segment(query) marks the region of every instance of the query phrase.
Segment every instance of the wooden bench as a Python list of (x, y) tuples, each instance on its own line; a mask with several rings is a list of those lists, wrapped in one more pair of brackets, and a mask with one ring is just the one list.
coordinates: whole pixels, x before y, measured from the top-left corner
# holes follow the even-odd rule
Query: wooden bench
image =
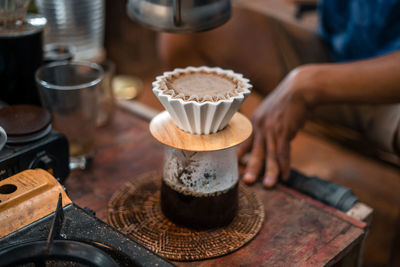
[[(242, 264), (248, 266), (295, 266), (332, 266), (360, 266), (366, 237), (371, 219), (372, 209), (360, 202), (346, 214), (325, 205), (293, 190), (281, 185), (272, 190), (264, 190), (259, 182), (251, 188), (263, 202), (265, 207), (266, 217), (263, 228), (253, 241), (244, 247), (233, 253), (226, 256), (210, 260), (188, 263), (179, 262), (175, 263), (184, 266), (233, 266)], [(96, 142), (96, 154), (89, 169), (85, 171), (73, 171), (67, 180), (65, 185), (73, 202), (83, 207), (88, 207), (94, 210), (99, 218), (105, 220), (107, 203), (113, 194), (128, 181), (147, 171), (162, 170), (163, 146), (151, 137), (148, 128), (148, 122), (134, 115), (130, 112), (118, 109), (111, 124), (98, 130)], [(295, 154), (293, 159), (296, 164), (296, 158), (303, 155)], [(302, 142), (307, 142), (307, 138), (303, 138)]]

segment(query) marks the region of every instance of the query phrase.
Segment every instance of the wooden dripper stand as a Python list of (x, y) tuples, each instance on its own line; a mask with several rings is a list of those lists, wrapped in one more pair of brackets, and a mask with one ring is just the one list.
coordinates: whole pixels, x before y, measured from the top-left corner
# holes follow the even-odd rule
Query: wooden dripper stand
[[(244, 81), (244, 85), (239, 82), (243, 80), (232, 82), (236, 86), (246, 86), (243, 94), (233, 97), (236, 102), (231, 100), (223, 101), (205, 101), (200, 103), (193, 101), (185, 101), (179, 98), (175, 99), (169, 95), (165, 96), (157, 90), (163, 85), (163, 80), (158, 77), (157, 82), (153, 83), (153, 90), (167, 110), (156, 116), (150, 123), (150, 131), (154, 138), (166, 146), (165, 150), (161, 191), (161, 207), (164, 214), (167, 218), (176, 224), (196, 229), (203, 229), (221, 227), (230, 223), (235, 216), (238, 208), (238, 171), (237, 146), (248, 138), (252, 131), (252, 125), (246, 117), (236, 111), (250, 92), (248, 80), (239, 75)], [(190, 68), (183, 70), (178, 69), (178, 74), (172, 76), (173, 82), (187, 76), (179, 73), (190, 70), (189, 74), (202, 79), (215, 79), (211, 75), (212, 71), (222, 69), (202, 67), (203, 68)], [(207, 123), (214, 120), (218, 120), (217, 124)], [(225, 125), (218, 124), (225, 119)], [(222, 79), (228, 79), (224, 75)]]

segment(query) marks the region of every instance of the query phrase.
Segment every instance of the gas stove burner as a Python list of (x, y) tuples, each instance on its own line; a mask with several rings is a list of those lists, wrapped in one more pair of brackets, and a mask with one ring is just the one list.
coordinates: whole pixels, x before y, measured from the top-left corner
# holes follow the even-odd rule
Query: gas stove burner
[(67, 264), (67, 266), (80, 266), (76, 264), (103, 267), (103, 266), (116, 267), (121, 266), (115, 262), (112, 257), (102, 250), (93, 245), (86, 243), (73, 240), (57, 240), (54, 238), (61, 238), (60, 233), (64, 220), (64, 214), (62, 206), (62, 194), (60, 193), (58, 198), (57, 207), (54, 215), (49, 233), (46, 240), (41, 240), (24, 243), (12, 246), (1, 251), (0, 254), (0, 266), (9, 266), (22, 265), (32, 263), (36, 266), (47, 266), (45, 262), (60, 263)]
[(50, 113), (46, 110), (40, 107), (31, 105), (14, 105), (10, 106), (7, 106), (0, 109), (0, 124), (6, 132), (8, 137), (7, 144), (19, 144), (31, 142), (38, 140), (44, 137), (50, 133), (51, 129), (51, 117)]
[[(54, 178), (43, 170), (28, 170), (10, 177), (5, 181), (0, 181), (0, 185), (24, 184), (24, 189), (18, 186), (11, 200), (0, 193), (0, 222), (0, 267), (7, 266), (117, 266), (123, 267), (142, 266), (150, 266), (169, 267), (174, 265), (160, 257), (99, 219), (93, 213), (74, 205)], [(14, 211), (21, 210), (12, 205), (20, 205), (21, 200), (29, 203), (29, 216)], [(54, 212), (55, 201), (58, 195), (57, 207)], [(11, 218), (7, 214), (18, 214)], [(17, 220), (20, 224), (12, 224)], [(25, 192), (35, 192), (29, 194)]]
[(75, 264), (80, 264), (84, 266), (96, 266), (100, 267), (107, 266), (112, 267), (119, 266), (113, 259), (113, 258), (106, 253), (92, 245), (81, 242), (69, 240), (54, 240), (49, 249), (47, 246), (47, 241), (34, 241), (14, 246), (4, 250), (0, 254), (0, 266), (9, 266), (22, 265), (32, 263), (36, 266), (47, 266), (46, 262), (67, 264), (67, 266), (81, 266)]
[(7, 140), (7, 144), (22, 144), (32, 142), (40, 139), (44, 137), (50, 133), (52, 128), (49, 124), (46, 128), (41, 131), (35, 133), (22, 136), (9, 136), (8, 134)]

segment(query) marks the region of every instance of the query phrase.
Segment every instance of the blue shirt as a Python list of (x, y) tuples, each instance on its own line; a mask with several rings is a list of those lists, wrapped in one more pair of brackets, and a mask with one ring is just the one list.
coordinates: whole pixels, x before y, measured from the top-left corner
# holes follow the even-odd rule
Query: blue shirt
[(335, 61), (345, 61), (361, 59), (373, 57), (389, 53), (400, 49), (400, 0), (322, 0), (319, 5), (320, 23), (319, 32), (323, 39), (327, 42), (331, 52), (332, 59)]

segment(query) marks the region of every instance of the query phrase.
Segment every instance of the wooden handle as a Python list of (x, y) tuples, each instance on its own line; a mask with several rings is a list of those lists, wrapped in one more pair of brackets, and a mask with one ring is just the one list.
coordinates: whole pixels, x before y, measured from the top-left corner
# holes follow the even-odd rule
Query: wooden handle
[(226, 128), (216, 133), (206, 135), (190, 134), (179, 129), (172, 120), (168, 112), (164, 111), (157, 115), (150, 123), (150, 131), (154, 138), (166, 145), (178, 149), (190, 151), (212, 151), (224, 149), (235, 146), (243, 142), (251, 135), (252, 129), (251, 122), (243, 115), (237, 112), (233, 117)]
[(54, 212), (56, 208), (59, 194), (62, 193), (63, 203), (63, 207), (72, 203), (61, 186), (54, 177), (47, 172), (41, 169), (26, 170), (8, 178), (0, 181), (0, 238), (1, 238)]

